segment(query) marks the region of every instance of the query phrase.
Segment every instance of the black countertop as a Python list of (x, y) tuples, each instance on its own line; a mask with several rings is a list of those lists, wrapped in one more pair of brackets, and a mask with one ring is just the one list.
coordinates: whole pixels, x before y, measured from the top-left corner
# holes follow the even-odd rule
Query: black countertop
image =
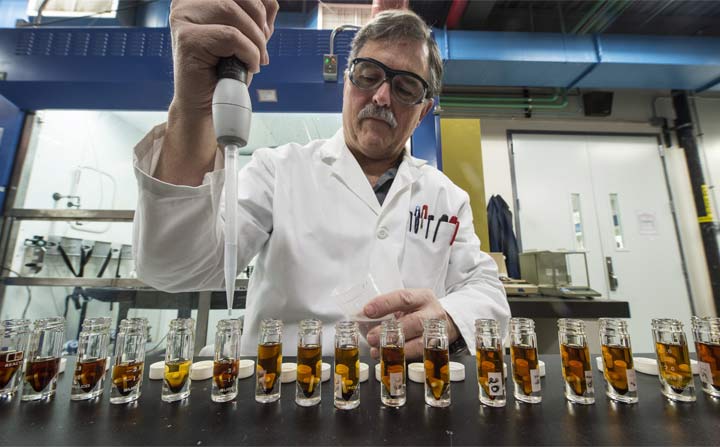
[(601, 373), (595, 369), (596, 404), (588, 406), (568, 404), (564, 398), (558, 355), (540, 356), (546, 363), (547, 375), (542, 381), (543, 403), (535, 405), (517, 403), (512, 396), (512, 384), (508, 378), (508, 402), (505, 408), (486, 408), (479, 403), (474, 358), (465, 355), (466, 380), (452, 383), (452, 405), (446, 409), (430, 408), (423, 402), (423, 385), (408, 381), (408, 404), (398, 409), (384, 407), (380, 402), (378, 382), (374, 379), (374, 362), (370, 362), (370, 380), (361, 385), (361, 404), (358, 409), (347, 411), (336, 410), (332, 403), (332, 387), (330, 381), (323, 384), (321, 405), (303, 409), (294, 403), (294, 383), (282, 385), (282, 397), (277, 403), (261, 405), (254, 402), (254, 383), (252, 378), (241, 380), (239, 397), (233, 402), (220, 404), (210, 401), (210, 380), (193, 382), (189, 400), (171, 404), (160, 401), (161, 382), (144, 379), (142, 396), (137, 403), (128, 405), (111, 405), (108, 400), (108, 382), (104, 393), (97, 402), (73, 402), (69, 399), (73, 358), (69, 359), (66, 372), (61, 376), (56, 397), (48, 402), (20, 402), (19, 398), (0, 403), (0, 445), (7, 445), (295, 445), (671, 445), (717, 445), (720, 441), (720, 399), (712, 399), (697, 388), (697, 403), (672, 404), (661, 395), (657, 377), (638, 374), (639, 403), (634, 405), (613, 404), (606, 398)]
[(526, 297), (508, 297), (511, 313), (514, 316), (533, 318), (565, 318), (594, 319), (603, 317), (612, 318), (630, 318), (630, 306), (628, 301), (609, 300), (600, 298), (594, 299), (561, 298), (533, 295)]

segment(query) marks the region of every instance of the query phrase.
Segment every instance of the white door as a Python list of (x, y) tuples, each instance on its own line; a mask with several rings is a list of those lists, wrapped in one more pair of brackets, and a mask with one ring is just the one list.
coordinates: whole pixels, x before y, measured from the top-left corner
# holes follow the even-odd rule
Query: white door
[[(630, 331), (635, 352), (653, 352), (650, 324), (651, 318), (679, 318), (689, 330), (690, 304), (662, 163), (655, 136), (619, 136), (544, 134), (512, 134), (512, 141), (522, 249), (566, 249), (586, 251), (591, 286), (604, 297), (629, 301), (631, 314)], [(618, 283), (613, 287), (608, 276), (608, 259)]]

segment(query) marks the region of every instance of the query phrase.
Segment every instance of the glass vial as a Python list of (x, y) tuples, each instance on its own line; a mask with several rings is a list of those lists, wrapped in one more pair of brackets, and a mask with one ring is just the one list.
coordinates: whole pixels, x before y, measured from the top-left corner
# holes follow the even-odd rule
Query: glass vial
[(637, 381), (633, 361), (631, 344), (626, 321), (618, 319), (602, 318), (598, 321), (603, 363), (603, 373), (606, 384), (606, 396), (615, 401), (630, 404), (638, 403)]
[(475, 324), (477, 377), (479, 387), (479, 399), (482, 404), (493, 407), (504, 407), (506, 402), (505, 378), (503, 372), (504, 365), (502, 341), (499, 332), (497, 321), (493, 319), (476, 319)]
[(541, 392), (541, 385), (538, 354), (537, 349), (537, 339), (534, 327), (534, 320), (526, 318), (510, 318), (511, 356), (514, 389), (513, 394), (516, 400), (527, 403), (540, 403), (542, 399)]
[(281, 398), (282, 347), (282, 341), (283, 321), (275, 319), (266, 319), (261, 321), (258, 339), (258, 344), (257, 367), (255, 397), (256, 401), (260, 403), (268, 403), (276, 401)]
[(301, 321), (299, 325), (297, 357), (296, 403), (301, 406), (311, 406), (319, 404), (321, 400), (322, 345), (322, 321), (315, 319), (307, 319)]
[(30, 320), (24, 319), (10, 319), (0, 322), (0, 399), (11, 398), (17, 391), (22, 379), (23, 364), (31, 331), (31, 324)]
[(595, 404), (591, 359), (585, 331), (585, 325), (582, 320), (572, 319), (558, 319), (558, 336), (562, 367), (562, 372), (565, 385), (565, 397), (569, 402), (581, 404)]
[(25, 366), (25, 377), (22, 400), (29, 401), (51, 398), (55, 393), (64, 336), (65, 319), (60, 316), (35, 320), (27, 349), (27, 358)]
[(334, 378), (334, 404), (336, 408), (346, 410), (357, 408), (360, 404), (360, 371), (359, 348), (359, 326), (357, 322), (351, 321), (341, 321), (336, 324), (335, 329), (335, 355)]
[(166, 402), (172, 402), (184, 399), (189, 397), (191, 381), (190, 376), (190, 369), (192, 364), (194, 349), (194, 331), (195, 321), (191, 318), (179, 318), (170, 321), (166, 344), (164, 376), (161, 398)]
[(110, 394), (110, 403), (115, 404), (129, 403), (135, 401), (140, 397), (144, 366), (145, 351), (148, 329), (148, 321), (144, 318), (129, 318), (121, 321), (115, 343), (114, 359), (112, 373), (112, 382)]
[(381, 329), (380, 344), (381, 386), (381, 400), (384, 405), (395, 407), (402, 407), (406, 402), (406, 389), (405, 356), (404, 348), (405, 342), (402, 326), (397, 320), (392, 319), (390, 320), (383, 320)]
[(429, 319), (423, 321), (424, 329), (423, 335), (424, 351), (425, 387), (425, 401), (427, 405), (434, 407), (446, 407), (451, 404), (449, 358), (449, 342), (447, 333), (446, 320), (442, 319)]
[(651, 324), (656, 354), (662, 393), (671, 400), (687, 402), (695, 401), (694, 384), (687, 342), (682, 323), (675, 319), (653, 319)]
[(110, 337), (109, 333), (112, 319), (107, 317), (100, 317), (96, 318), (87, 318), (83, 321), (82, 330), (79, 335), (77, 360), (72, 385), (71, 400), (84, 400), (96, 398), (103, 392)]
[(243, 327), (243, 320), (239, 319), (222, 319), (217, 322), (215, 340), (215, 350), (213, 366), (213, 380), (211, 388), (211, 400), (215, 402), (226, 402), (235, 399), (238, 393), (238, 384), (240, 341)]
[(703, 391), (707, 394), (714, 397), (720, 397), (720, 318), (714, 317), (699, 317), (693, 316), (691, 324), (696, 347), (698, 363)]

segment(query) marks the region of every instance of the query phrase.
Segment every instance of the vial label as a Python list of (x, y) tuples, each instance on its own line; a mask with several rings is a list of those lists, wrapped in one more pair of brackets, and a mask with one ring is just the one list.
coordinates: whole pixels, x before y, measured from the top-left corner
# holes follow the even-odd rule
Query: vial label
[(530, 371), (532, 392), (540, 392), (541, 390), (540, 372), (539, 369), (531, 369)]
[(594, 393), (593, 382), (593, 376), (592, 371), (589, 370), (584, 372), (585, 376), (587, 392), (590, 393)]
[(503, 374), (499, 372), (488, 372), (488, 392), (489, 396), (493, 397), (504, 396), (503, 383)]
[(403, 373), (399, 372), (389, 373), (390, 385), (389, 394), (392, 396), (398, 396), (402, 395)]
[(628, 387), (628, 391), (632, 392), (637, 391), (637, 388), (636, 373), (634, 369), (627, 369), (626, 372), (627, 381)]
[(698, 362), (699, 372), (700, 377), (702, 382), (709, 385), (713, 385), (713, 379), (711, 367), (709, 363), (705, 362)]
[(341, 399), (342, 399), (342, 386), (343, 376), (339, 374), (335, 373), (337, 374), (334, 374), (334, 393), (336, 398)]

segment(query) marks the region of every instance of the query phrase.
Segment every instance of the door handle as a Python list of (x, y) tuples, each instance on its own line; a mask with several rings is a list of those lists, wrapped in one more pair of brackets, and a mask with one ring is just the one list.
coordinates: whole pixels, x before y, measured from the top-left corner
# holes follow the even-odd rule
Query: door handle
[(609, 285), (611, 291), (616, 291), (618, 287), (619, 282), (617, 276), (615, 275), (611, 256), (605, 258)]

